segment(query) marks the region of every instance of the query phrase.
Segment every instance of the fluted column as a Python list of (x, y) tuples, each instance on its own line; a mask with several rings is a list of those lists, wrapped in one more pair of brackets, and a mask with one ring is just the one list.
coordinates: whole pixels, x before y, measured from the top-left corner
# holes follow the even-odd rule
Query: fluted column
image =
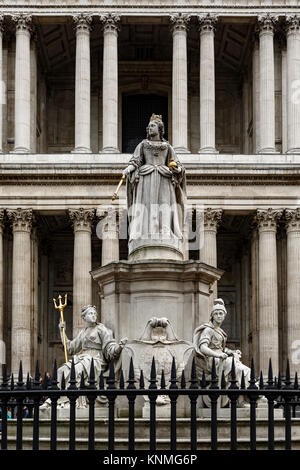
[(269, 208), (270, 209), (258, 209), (255, 218), (257, 224), (259, 235), (258, 277), (259, 281), (258, 306), (258, 328), (260, 369), (267, 375), (269, 359), (272, 358), (273, 370), (277, 372), (279, 364), (279, 342), (278, 319), (277, 260), (276, 239), (277, 223), (282, 214), (282, 210)]
[[(4, 281), (3, 259), (3, 234), (4, 214), (4, 210), (0, 208), (0, 341), (3, 341), (4, 335), (3, 326), (4, 328), (4, 314), (3, 307)], [(2, 359), (1, 354), (1, 349), (0, 350), (0, 364)], [(0, 343), (0, 349), (1, 345)]]
[(267, 15), (258, 17), (259, 43), (259, 66), (260, 80), (259, 84), (260, 88), (260, 146), (259, 153), (275, 153), (275, 92), (274, 55), (274, 31), (276, 20), (276, 18), (268, 14)]
[(27, 15), (18, 15), (13, 17), (13, 19), (16, 23), (16, 44), (15, 67), (15, 113), (14, 118), (15, 120), (14, 153), (30, 153), (30, 129), (31, 125), (30, 116), (31, 93), (30, 78), (30, 49), (31, 27), (31, 16)]
[(91, 142), (90, 136), (91, 132), (90, 127), (90, 119), (91, 111), (90, 107), (91, 97), (91, 76), (90, 53), (90, 35), (92, 16), (85, 14), (81, 14), (73, 17), (76, 31), (76, 50), (75, 95), (75, 147), (72, 153), (91, 153)]
[(287, 109), (287, 153), (300, 153), (300, 97), (299, 93), (300, 75), (300, 58), (299, 54), (300, 46), (300, 16), (296, 15), (286, 17), (287, 31)]
[(102, 95), (103, 99), (103, 145), (102, 152), (107, 153), (114, 153), (119, 152), (118, 143), (118, 34), (120, 18), (119, 16), (110, 13), (100, 17), (103, 24), (104, 37), (103, 48), (103, 91)]
[(4, 21), (4, 16), (0, 14), (0, 153), (4, 152), (3, 151), (3, 113), (5, 101), (5, 94), (3, 76), (3, 43)]
[(287, 125), (287, 53), (285, 45), (281, 45), (281, 66), (282, 72), (281, 76), (282, 84), (282, 153), (286, 153), (287, 149), (287, 136), (288, 132)]
[(173, 53), (172, 76), (172, 134), (173, 146), (176, 151), (180, 153), (188, 153), (188, 89), (187, 66), (187, 27), (190, 20), (190, 16), (180, 13), (170, 17), (171, 26), (173, 37)]
[(207, 15), (198, 17), (199, 21), (200, 37), (200, 148), (199, 153), (217, 153), (215, 146), (215, 65), (214, 42), (214, 35), (217, 18), (208, 14)]
[(294, 210), (285, 210), (287, 238), (287, 323), (286, 327), (287, 335), (287, 350), (292, 372), (299, 371), (299, 364), (294, 362), (293, 354), (299, 350), (300, 330), (300, 256), (300, 209), (298, 208)]
[(8, 210), (7, 213), (12, 226), (13, 234), (13, 249), (12, 272), (12, 319), (11, 342), (11, 355), (12, 359), (11, 366), (11, 371), (15, 374), (18, 372), (20, 359), (22, 362), (24, 375), (31, 370), (31, 348), (32, 344), (31, 329), (31, 233), (33, 218), (33, 213), (32, 209), (23, 209), (19, 208), (15, 210)]
[(260, 125), (259, 96), (260, 98), (259, 87), (260, 89), (259, 70), (259, 43), (257, 38), (255, 35), (254, 40), (254, 45), (252, 61), (253, 66), (252, 67), (252, 81), (253, 85), (252, 89), (253, 93), (253, 149), (254, 153), (258, 153), (260, 148), (259, 140)]
[(109, 207), (111, 208), (99, 208), (97, 211), (97, 216), (100, 221), (100, 230), (99, 235), (102, 240), (102, 248), (101, 265), (103, 266), (111, 262), (115, 261), (119, 261), (119, 212), (117, 208)]
[(92, 224), (95, 212), (95, 209), (81, 209), (69, 209), (69, 216), (73, 223), (74, 233), (74, 256), (73, 279), (73, 338), (77, 335), (82, 328), (81, 310), (83, 306), (88, 305), (92, 303), (92, 279), (90, 273), (92, 266), (92, 257), (91, 240)]

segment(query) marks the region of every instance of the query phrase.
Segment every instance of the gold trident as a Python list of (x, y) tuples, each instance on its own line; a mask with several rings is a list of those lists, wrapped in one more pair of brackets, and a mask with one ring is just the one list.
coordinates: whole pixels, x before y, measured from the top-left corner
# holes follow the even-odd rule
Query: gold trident
[[(64, 323), (64, 319), (63, 312), (64, 309), (67, 305), (67, 294), (65, 294), (65, 301), (63, 305), (62, 302), (62, 297), (60, 294), (58, 297), (59, 305), (57, 306), (56, 300), (54, 297), (53, 300), (55, 309), (58, 309), (60, 312), (61, 322)], [(65, 356), (65, 360), (67, 364), (68, 361), (67, 351), (66, 344), (66, 340), (65, 329), (63, 326), (62, 330), (63, 336), (63, 341)]]

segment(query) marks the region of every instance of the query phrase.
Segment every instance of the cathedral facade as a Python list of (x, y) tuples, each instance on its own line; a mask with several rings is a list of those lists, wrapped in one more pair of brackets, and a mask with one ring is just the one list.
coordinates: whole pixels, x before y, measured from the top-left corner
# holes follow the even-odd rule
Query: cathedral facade
[[(297, 351), (300, 341), (300, 7), (299, 1), (193, 0), (174, 1), (116, 0), (27, 1), (5, 0), (0, 5), (0, 72), (1, 76), (0, 143), (0, 337), (6, 348), (6, 364), (15, 373), (22, 359), (24, 371), (33, 371), (35, 360), (39, 360), (41, 370), (50, 370), (55, 357), (61, 364), (64, 356), (57, 326), (59, 318), (52, 299), (68, 293), (68, 305), (65, 311), (67, 334), (71, 339), (82, 327), (80, 311), (84, 305), (96, 305), (100, 315), (103, 298), (90, 274), (91, 270), (108, 263), (128, 259), (127, 234), (124, 220), (125, 188), (121, 187), (118, 198), (108, 218), (107, 207), (136, 145), (144, 136), (151, 113), (161, 114), (165, 125), (165, 137), (172, 145), (186, 170), (188, 198), (185, 259), (199, 260), (225, 271), (217, 285), (211, 285), (211, 297), (223, 297), (228, 311), (224, 328), (229, 333), (228, 343), (243, 351), (243, 362), (248, 364), (253, 356), (257, 366), (267, 372), (269, 357), (277, 371), (289, 356), (293, 370), (297, 369)], [(195, 319), (195, 327), (210, 317), (208, 310)], [(180, 322), (174, 327), (180, 337)]]

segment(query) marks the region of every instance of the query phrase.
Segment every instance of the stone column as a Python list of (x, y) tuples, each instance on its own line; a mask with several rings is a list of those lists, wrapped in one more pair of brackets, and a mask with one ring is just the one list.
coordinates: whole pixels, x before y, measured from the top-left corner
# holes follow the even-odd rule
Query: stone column
[(258, 153), (260, 146), (259, 142), (260, 122), (259, 99), (260, 101), (259, 82), (260, 82), (259, 77), (259, 44), (258, 39), (255, 35), (254, 41), (254, 45), (252, 62), (253, 64), (252, 71), (253, 93), (253, 149), (254, 153)]
[(110, 13), (99, 17), (103, 24), (104, 37), (103, 50), (103, 127), (103, 145), (102, 152), (107, 153), (119, 153), (118, 142), (118, 34), (120, 17)]
[(4, 84), (3, 77), (3, 43), (4, 21), (4, 16), (0, 14), (0, 153), (3, 153), (3, 117), (5, 101), (4, 102), (5, 94)]
[(30, 130), (31, 126), (30, 115), (31, 92), (30, 79), (30, 49), (31, 27), (31, 16), (25, 15), (13, 16), (13, 19), (16, 23), (16, 45), (15, 68), (15, 132), (14, 153), (30, 153)]
[(295, 15), (286, 17), (287, 29), (287, 153), (300, 153), (300, 99), (299, 95), (300, 79), (300, 58), (299, 54), (300, 46), (300, 16)]
[(215, 25), (217, 21), (216, 17), (207, 14), (207, 15), (198, 17), (200, 30), (200, 148), (199, 153), (217, 153), (215, 146), (215, 67), (214, 44), (214, 37)]
[(187, 66), (187, 26), (190, 20), (190, 16), (181, 13), (171, 16), (170, 18), (173, 37), (173, 55), (172, 78), (172, 134), (173, 146), (176, 151), (180, 153), (188, 153), (188, 89)]
[(92, 303), (92, 279), (90, 273), (92, 269), (92, 252), (91, 241), (92, 223), (94, 218), (95, 210), (93, 209), (69, 209), (69, 216), (73, 223), (74, 233), (74, 255), (73, 278), (73, 338), (77, 335), (83, 326), (81, 315), (81, 310), (83, 307)]
[[(4, 297), (3, 299), (4, 289), (4, 273), (3, 260), (4, 262), (3, 255), (3, 238), (4, 216), (4, 210), (0, 208), (0, 341), (3, 341), (4, 335), (3, 326), (4, 328), (4, 318), (3, 303)], [(1, 354), (1, 348), (0, 351), (0, 364), (2, 359)]]
[(281, 60), (282, 68), (282, 74), (281, 78), (282, 84), (282, 153), (286, 153), (287, 149), (287, 53), (286, 48), (282, 45), (281, 49), (281, 53), (282, 61)]
[(297, 347), (299, 350), (300, 334), (300, 279), (299, 275), (300, 271), (300, 209), (298, 208), (294, 210), (286, 210), (285, 212), (287, 236), (287, 323), (286, 327), (287, 335), (287, 350), (292, 372), (299, 370), (299, 364), (296, 364), (293, 358), (293, 353), (297, 352)]
[(117, 208), (101, 208), (97, 210), (97, 216), (100, 220), (99, 231), (97, 227), (97, 232), (102, 240), (102, 248), (101, 265), (103, 266), (107, 264), (115, 261), (119, 261), (119, 212)]
[(252, 340), (252, 344), (251, 353), (255, 364), (258, 368), (259, 362), (259, 357), (258, 324), (258, 256), (259, 252), (258, 235), (257, 227), (253, 227), (251, 235), (251, 309), (252, 315), (251, 322)]
[(260, 88), (260, 146), (259, 153), (275, 153), (275, 96), (274, 73), (274, 30), (276, 19), (268, 14), (265, 16), (259, 16), (258, 19), (259, 41), (259, 52)]
[(12, 225), (13, 235), (12, 285), (12, 324), (11, 355), (12, 359), (11, 364), (11, 370), (14, 374), (18, 374), (20, 360), (22, 360), (24, 377), (31, 369), (31, 343), (32, 339), (31, 330), (31, 231), (33, 219), (33, 213), (32, 209), (23, 209), (19, 208), (14, 210), (8, 210), (7, 215)]
[(90, 135), (91, 133), (90, 124), (91, 106), (90, 108), (91, 96), (91, 76), (90, 53), (90, 35), (92, 16), (87, 14), (80, 14), (73, 17), (76, 31), (76, 61), (75, 84), (75, 147), (72, 153), (91, 153), (91, 142)]
[(30, 149), (32, 153), (37, 153), (37, 92), (38, 94), (37, 85), (37, 76), (38, 72), (37, 55), (37, 37), (36, 33), (31, 35), (30, 64), (30, 90), (31, 94), (30, 109)]
[(260, 369), (262, 370), (264, 375), (268, 373), (268, 369), (269, 359), (272, 358), (273, 369), (274, 373), (278, 374), (279, 360), (279, 342), (278, 319), (278, 302), (277, 279), (277, 258), (276, 241), (277, 223), (282, 214), (283, 210), (268, 208), (270, 209), (258, 209), (255, 218), (258, 227), (259, 237), (258, 282), (258, 328)]

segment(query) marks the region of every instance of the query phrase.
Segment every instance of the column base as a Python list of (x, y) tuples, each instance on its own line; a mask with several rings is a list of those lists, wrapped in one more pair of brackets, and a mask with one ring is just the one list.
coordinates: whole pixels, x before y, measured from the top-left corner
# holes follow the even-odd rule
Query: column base
[(290, 149), (286, 151), (286, 154), (300, 154), (300, 148), (292, 148), (294, 149)]
[(89, 148), (81, 147), (77, 147), (75, 148), (70, 152), (73, 153), (79, 153), (81, 154), (92, 153), (91, 149)]
[(106, 147), (102, 149), (99, 153), (110, 153), (114, 154), (116, 153), (120, 153), (120, 150), (118, 148), (110, 147)]
[(15, 149), (9, 152), (9, 153), (16, 154), (27, 154), (32, 153), (30, 149), (23, 147), (15, 147), (17, 148), (13, 148)]
[(179, 147), (175, 146), (177, 147), (173, 147), (176, 153), (183, 154), (189, 154), (192, 152), (185, 147)]
[(202, 147), (204, 148), (200, 148), (198, 152), (199, 154), (203, 153), (218, 154), (219, 154), (219, 151), (215, 150), (217, 149), (213, 147)]

